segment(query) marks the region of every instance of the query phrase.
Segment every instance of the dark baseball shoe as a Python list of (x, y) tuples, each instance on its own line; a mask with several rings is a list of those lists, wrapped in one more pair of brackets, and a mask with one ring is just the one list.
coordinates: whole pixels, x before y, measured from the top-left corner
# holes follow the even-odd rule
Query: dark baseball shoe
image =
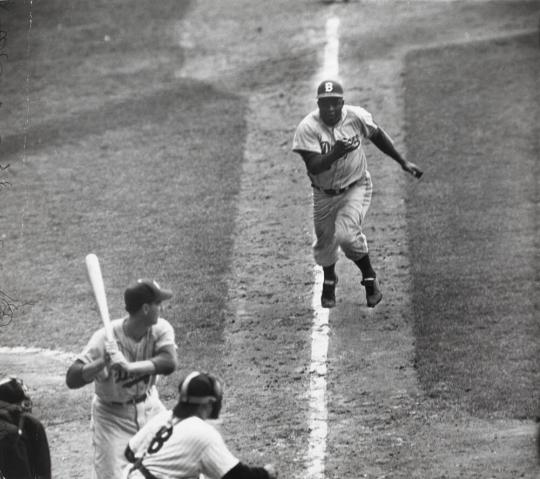
[(372, 308), (376, 306), (382, 299), (382, 293), (379, 287), (378, 279), (374, 278), (367, 278), (360, 283), (365, 287), (367, 306)]
[(338, 277), (336, 275), (334, 280), (324, 280), (323, 282), (321, 300), (321, 306), (324, 308), (332, 308), (336, 305), (335, 294), (335, 288), (338, 281)]

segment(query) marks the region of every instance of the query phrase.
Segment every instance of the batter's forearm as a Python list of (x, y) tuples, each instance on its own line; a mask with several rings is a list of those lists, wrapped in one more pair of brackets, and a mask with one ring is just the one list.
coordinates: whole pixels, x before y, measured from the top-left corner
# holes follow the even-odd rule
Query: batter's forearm
[(143, 360), (145, 361), (140, 361), (129, 363), (127, 369), (130, 375), (134, 375), (138, 376), (158, 374), (158, 372), (155, 363), (151, 360)]
[(178, 365), (175, 347), (166, 346), (150, 359), (138, 361), (128, 362), (122, 365), (122, 367), (128, 374), (139, 377), (142, 376), (158, 374), (163, 375), (168, 375), (175, 371)]
[(135, 375), (151, 375), (155, 374), (168, 375), (175, 371), (178, 365), (176, 355), (169, 351), (163, 351), (150, 359), (129, 363), (129, 373)]
[(165, 354), (161, 354), (156, 356), (151, 359), (154, 365), (156, 374), (167, 375), (173, 373), (178, 367), (178, 362), (177, 358), (176, 353), (172, 354), (167, 353)]
[(96, 377), (105, 367), (107, 363), (104, 358), (99, 358), (91, 363), (85, 364), (82, 369), (82, 377), (85, 382), (88, 383), (92, 382)]
[(77, 389), (91, 383), (105, 367), (106, 363), (104, 358), (100, 358), (92, 362), (85, 364), (77, 360), (68, 370), (66, 374), (66, 383), (69, 389)]

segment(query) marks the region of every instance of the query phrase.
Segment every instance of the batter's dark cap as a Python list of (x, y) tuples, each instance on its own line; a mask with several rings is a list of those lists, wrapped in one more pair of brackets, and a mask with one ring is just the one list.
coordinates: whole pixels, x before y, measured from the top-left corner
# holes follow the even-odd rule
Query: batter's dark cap
[(343, 96), (343, 89), (342, 85), (338, 82), (334, 80), (325, 80), (318, 85), (317, 92), (317, 98), (329, 98), (333, 97), (342, 98)]
[(146, 279), (139, 279), (136, 283), (125, 290), (124, 297), (126, 310), (131, 313), (137, 312), (141, 308), (143, 304), (149, 304), (154, 302), (166, 300), (172, 298), (172, 291), (161, 288), (159, 284), (154, 280)]

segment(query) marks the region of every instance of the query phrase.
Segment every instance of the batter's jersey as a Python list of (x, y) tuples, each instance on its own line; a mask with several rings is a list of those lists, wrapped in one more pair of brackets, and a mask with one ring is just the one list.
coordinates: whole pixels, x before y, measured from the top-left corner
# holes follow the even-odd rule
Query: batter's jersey
[(360, 107), (347, 104), (343, 106), (341, 120), (332, 127), (326, 125), (321, 119), (318, 109), (311, 112), (300, 122), (295, 132), (292, 149), (297, 152), (302, 150), (322, 154), (328, 153), (332, 148), (337, 140), (356, 138), (361, 143), (358, 148), (348, 153), (332, 164), (331, 168), (316, 175), (308, 174), (314, 186), (324, 189), (340, 189), (362, 178), (367, 170), (366, 156), (362, 146), (363, 139), (369, 139), (379, 128), (368, 111)]
[[(174, 330), (168, 321), (159, 317), (157, 323), (150, 328), (144, 337), (137, 341), (127, 336), (124, 331), (123, 324), (127, 318), (112, 320), (113, 333), (119, 348), (129, 362), (141, 361), (152, 358), (162, 348), (166, 346), (172, 346), (176, 347)], [(147, 393), (156, 382), (156, 375), (146, 375), (121, 377), (116, 374), (108, 374), (106, 368), (95, 378), (95, 393), (102, 400), (106, 402), (119, 402), (123, 403)], [(105, 355), (106, 331), (102, 328), (93, 334), (86, 347), (77, 359), (87, 364)]]
[[(141, 457), (147, 450), (157, 431), (164, 425), (174, 425), (171, 437), (166, 440), (158, 451), (152, 454), (148, 453), (144, 458), (142, 463), (152, 474), (164, 479), (198, 479), (201, 473), (211, 479), (219, 479), (240, 462), (229, 450), (219, 432), (209, 423), (196, 416), (191, 416), (182, 420), (174, 417), (171, 411), (165, 411), (150, 420), (129, 442), (129, 446), (137, 458)], [(134, 473), (128, 477), (140, 477)]]

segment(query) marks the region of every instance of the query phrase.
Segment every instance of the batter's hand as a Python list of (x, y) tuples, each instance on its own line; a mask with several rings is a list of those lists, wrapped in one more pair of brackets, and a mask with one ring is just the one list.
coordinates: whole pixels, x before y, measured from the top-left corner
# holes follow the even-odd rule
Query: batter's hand
[(123, 354), (119, 349), (116, 341), (105, 341), (105, 358), (109, 367), (113, 368), (117, 368), (126, 369), (128, 364), (127, 360)]
[(403, 170), (411, 174), (418, 179), (420, 179), (423, 174), (423, 171), (417, 166), (413, 163), (405, 160), (402, 164), (401, 167), (402, 165)]

